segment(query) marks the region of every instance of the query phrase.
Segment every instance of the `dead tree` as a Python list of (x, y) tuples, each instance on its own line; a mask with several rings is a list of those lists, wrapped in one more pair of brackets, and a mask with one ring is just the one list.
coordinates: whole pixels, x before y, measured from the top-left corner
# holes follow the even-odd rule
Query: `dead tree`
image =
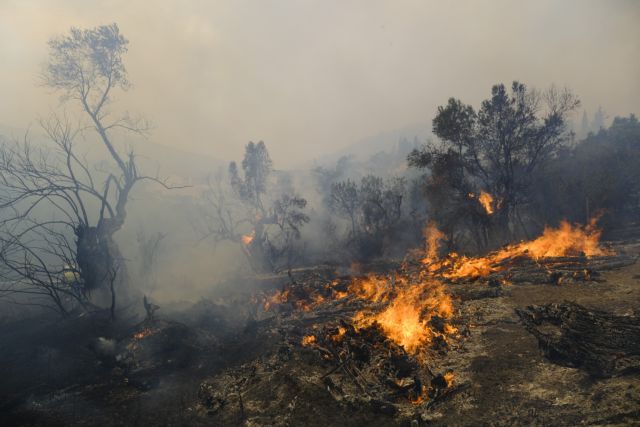
[(138, 250), (139, 258), (138, 262), (139, 268), (139, 278), (142, 282), (144, 287), (150, 292), (155, 285), (157, 279), (156, 274), (156, 265), (160, 254), (163, 248), (163, 240), (167, 237), (167, 233), (157, 232), (149, 236), (142, 227), (136, 234), (136, 238), (138, 245)]
[(299, 196), (284, 194), (281, 198), (275, 201), (273, 205), (272, 214), (270, 217), (274, 226), (274, 231), (271, 236), (267, 235), (269, 252), (268, 253), (271, 262), (275, 267), (276, 271), (286, 268), (290, 270), (296, 258), (295, 241), (301, 239), (301, 228), (310, 221), (310, 217), (303, 212), (307, 204), (307, 200)]
[(209, 176), (207, 180), (207, 187), (201, 194), (197, 219), (193, 223), (195, 231), (203, 236), (201, 240), (211, 239), (215, 245), (223, 241), (229, 241), (239, 245), (251, 266), (255, 269), (252, 256), (249, 247), (255, 236), (250, 218), (244, 214), (244, 207), (231, 190), (225, 181), (226, 175), (222, 172)]
[[(142, 180), (152, 180), (167, 186), (157, 178), (139, 174), (133, 152), (123, 153), (114, 145), (111, 135), (116, 128), (140, 134), (147, 131), (145, 122), (131, 120), (127, 114), (112, 119), (107, 109), (114, 89), (127, 89), (129, 85), (122, 57), (127, 50), (128, 41), (120, 34), (116, 24), (85, 30), (72, 28), (70, 34), (50, 40), (50, 58), (43, 76), (43, 84), (61, 93), (63, 101), (74, 101), (89, 121), (88, 126), (75, 126), (67, 116), (52, 114), (51, 118), (40, 122), (50, 146), (35, 148), (26, 138), (14, 144), (3, 144), (0, 148), (0, 209), (2, 213), (0, 224), (0, 261), (2, 265), (2, 294), (49, 298), (49, 303), (29, 299), (30, 303), (53, 306), (63, 315), (76, 305), (86, 308), (90, 305), (90, 295), (98, 289), (110, 292), (111, 308), (115, 307), (115, 290), (126, 282), (126, 272), (114, 235), (125, 224), (127, 203), (133, 187)], [(76, 141), (89, 129), (95, 131), (101, 144), (109, 154), (110, 163), (100, 171), (90, 167), (87, 161), (76, 149)], [(64, 276), (73, 276), (70, 284)]]
[(154, 323), (155, 317), (155, 313), (160, 307), (157, 305), (152, 303), (148, 300), (146, 295), (144, 295), (143, 298), (143, 305), (145, 309), (146, 315), (145, 319), (145, 323), (150, 324)]
[(295, 195), (292, 188), (288, 188), (277, 199), (273, 195), (269, 180), (272, 170), (272, 163), (265, 144), (261, 140), (258, 144), (251, 142), (245, 147), (245, 155), (241, 164), (243, 172), (239, 171), (236, 162), (231, 162), (226, 177), (222, 172), (209, 180), (207, 189), (202, 194), (200, 223), (199, 227), (204, 239), (212, 238), (214, 242), (229, 241), (239, 244), (251, 267), (257, 273), (272, 272), (291, 267), (294, 257), (294, 242), (301, 237), (300, 230), (310, 219), (304, 212), (307, 203), (306, 199)]

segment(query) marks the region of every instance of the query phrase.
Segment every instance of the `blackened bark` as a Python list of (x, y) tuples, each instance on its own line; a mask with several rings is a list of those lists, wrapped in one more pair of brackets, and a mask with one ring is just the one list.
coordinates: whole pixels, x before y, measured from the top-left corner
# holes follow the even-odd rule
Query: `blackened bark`
[(122, 264), (122, 256), (110, 230), (103, 227), (82, 226), (76, 229), (77, 257), (78, 266), (84, 286), (85, 291), (89, 293), (98, 289), (108, 289), (114, 294), (111, 298), (115, 298), (116, 278), (118, 284), (124, 283), (125, 279), (124, 267)]
[(525, 309), (516, 309), (517, 313), (527, 328), (538, 340), (539, 345), (547, 358), (558, 364), (583, 369), (594, 377), (602, 378), (640, 372), (640, 315), (621, 316), (601, 311), (589, 310), (575, 303), (555, 303), (542, 306), (530, 306)]

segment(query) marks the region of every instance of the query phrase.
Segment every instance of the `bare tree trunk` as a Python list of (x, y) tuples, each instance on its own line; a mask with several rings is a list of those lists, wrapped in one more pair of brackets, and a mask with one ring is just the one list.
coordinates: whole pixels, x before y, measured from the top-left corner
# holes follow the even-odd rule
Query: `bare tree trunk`
[(126, 282), (126, 271), (119, 248), (109, 231), (101, 227), (84, 227), (76, 230), (77, 242), (77, 262), (84, 285), (85, 291), (89, 293), (100, 290), (109, 292), (110, 296), (109, 305), (112, 319), (115, 318), (116, 294), (124, 289)]
[(520, 214), (520, 210), (516, 208), (515, 211), (516, 216), (518, 220), (520, 226), (523, 232), (526, 239), (526, 240), (530, 240), (531, 238), (529, 233), (522, 219)]
[(109, 274), (112, 269), (112, 257), (110, 251), (109, 237), (96, 227), (82, 226), (76, 230), (77, 242), (77, 259), (78, 265), (84, 284), (85, 289), (90, 292), (109, 284), (108, 283)]
[(512, 234), (510, 224), (511, 208), (506, 202), (504, 207), (503, 205), (500, 210), (496, 214), (496, 220), (495, 224), (497, 229), (496, 232), (497, 238), (499, 245), (509, 244), (512, 240)]
[(114, 270), (111, 276), (110, 281), (111, 305), (110, 303), (110, 318), (112, 322), (115, 321), (116, 298), (115, 283), (117, 275), (117, 272)]

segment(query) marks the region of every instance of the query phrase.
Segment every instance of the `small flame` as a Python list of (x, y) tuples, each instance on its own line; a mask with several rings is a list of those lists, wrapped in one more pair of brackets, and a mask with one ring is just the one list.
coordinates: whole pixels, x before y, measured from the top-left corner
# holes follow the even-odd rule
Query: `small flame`
[(451, 388), (453, 386), (454, 382), (454, 378), (455, 376), (453, 372), (449, 371), (450, 372), (446, 372), (443, 376), (447, 384), (447, 388)]
[(309, 346), (315, 343), (316, 343), (316, 337), (313, 335), (307, 335), (302, 338), (301, 344), (304, 346)]
[(346, 332), (346, 328), (342, 327), (339, 327), (336, 333), (337, 334), (332, 335), (331, 339), (335, 342), (341, 342)]
[(479, 194), (478, 199), (480, 203), (483, 207), (488, 215), (492, 215), (494, 212), (494, 199), (492, 195), (484, 191), (481, 191), (480, 196)]
[(250, 234), (244, 235), (241, 238), (243, 244), (248, 246), (249, 245), (251, 244), (254, 239), (255, 235), (255, 232), (251, 232)]
[(137, 340), (141, 340), (147, 337), (148, 336), (153, 335), (156, 331), (150, 328), (146, 328), (141, 331), (134, 334), (133, 337), (133, 338)]
[(468, 193), (468, 197), (473, 199), (477, 199), (480, 204), (488, 215), (492, 215), (495, 211), (495, 200), (493, 196), (489, 193), (481, 189), (480, 194), (477, 195), (473, 193)]
[(423, 385), (421, 387), (421, 391), (419, 395), (414, 397), (410, 399), (410, 402), (415, 405), (417, 405), (421, 404), (426, 401), (429, 400), (428, 391), (427, 387)]
[(282, 291), (278, 291), (274, 294), (266, 298), (264, 302), (263, 307), (264, 311), (269, 311), (272, 306), (277, 306), (277, 305), (286, 303), (289, 299), (289, 291), (290, 290), (286, 289)]
[(349, 294), (348, 292), (344, 291), (334, 291), (333, 294), (333, 298), (337, 300), (346, 298)]
[(444, 330), (446, 334), (452, 335), (458, 333), (458, 329), (455, 327), (449, 324), (445, 324), (444, 326)]
[(442, 241), (445, 237), (445, 234), (439, 230), (434, 222), (430, 221), (425, 228), (423, 232), (425, 238), (426, 244), (426, 256), (420, 261), (424, 264), (429, 264), (433, 262), (438, 260), (438, 252), (441, 239)]

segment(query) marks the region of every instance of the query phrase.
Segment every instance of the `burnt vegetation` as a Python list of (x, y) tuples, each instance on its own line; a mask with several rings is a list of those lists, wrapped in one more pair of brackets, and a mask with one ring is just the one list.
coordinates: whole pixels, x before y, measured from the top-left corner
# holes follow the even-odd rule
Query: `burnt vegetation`
[[(43, 86), (61, 95), (60, 109), (38, 122), (41, 136), (0, 140), (0, 301), (8, 314), (0, 316), (0, 358), (6, 382), (0, 389), (0, 422), (19, 425), (159, 425), (419, 425), (552, 424), (564, 416), (572, 423), (612, 424), (630, 422), (640, 414), (638, 286), (640, 276), (635, 262), (640, 253), (640, 124), (634, 115), (613, 118), (608, 126), (600, 109), (591, 127), (585, 114), (580, 131), (571, 121), (581, 104), (569, 89), (552, 86), (540, 91), (520, 82), (494, 85), (477, 109), (454, 97), (436, 110), (430, 140), (389, 141), (389, 150), (288, 170), (281, 169), (264, 141), (246, 143), (241, 159), (209, 168), (205, 179), (170, 182), (157, 172), (147, 174), (135, 152), (135, 137), (153, 137), (149, 123), (115, 107), (115, 94), (132, 89), (124, 62), (129, 42), (115, 24), (75, 30), (49, 41), (49, 58), (40, 78)], [(197, 278), (207, 285), (195, 292), (189, 285), (200, 272), (198, 263), (215, 265), (214, 277)], [(181, 251), (198, 256), (175, 276), (168, 275)], [(158, 205), (131, 216), (139, 201), (152, 200)], [(186, 223), (172, 228), (167, 216)], [(608, 405), (604, 414), (597, 407), (602, 400)]]
[[(77, 123), (63, 111), (39, 122), (49, 142), (46, 146), (34, 147), (26, 135), (23, 141), (4, 143), (0, 152), (0, 174), (2, 181), (2, 241), (3, 293), (10, 295), (28, 295), (20, 303), (52, 307), (64, 316), (75, 310), (100, 310), (101, 306), (95, 304), (106, 299), (111, 317), (115, 316), (116, 294), (127, 286), (126, 268), (114, 236), (123, 226), (127, 216), (127, 206), (132, 190), (140, 181), (151, 180), (167, 186), (156, 177), (139, 173), (134, 153), (118, 150), (111, 135), (117, 128), (140, 134), (148, 130), (144, 121), (134, 121), (127, 115), (115, 117), (108, 112), (114, 90), (130, 87), (122, 57), (126, 53), (128, 41), (121, 35), (116, 24), (89, 30), (72, 29), (69, 35), (53, 39), (49, 42), (50, 58), (42, 76), (43, 85), (59, 92), (64, 102), (72, 103), (88, 121)], [(103, 168), (93, 168), (76, 148), (82, 132), (95, 132), (98, 138), (94, 143), (102, 145), (108, 152), (108, 160)], [(92, 298), (92, 294), (109, 293)]]

